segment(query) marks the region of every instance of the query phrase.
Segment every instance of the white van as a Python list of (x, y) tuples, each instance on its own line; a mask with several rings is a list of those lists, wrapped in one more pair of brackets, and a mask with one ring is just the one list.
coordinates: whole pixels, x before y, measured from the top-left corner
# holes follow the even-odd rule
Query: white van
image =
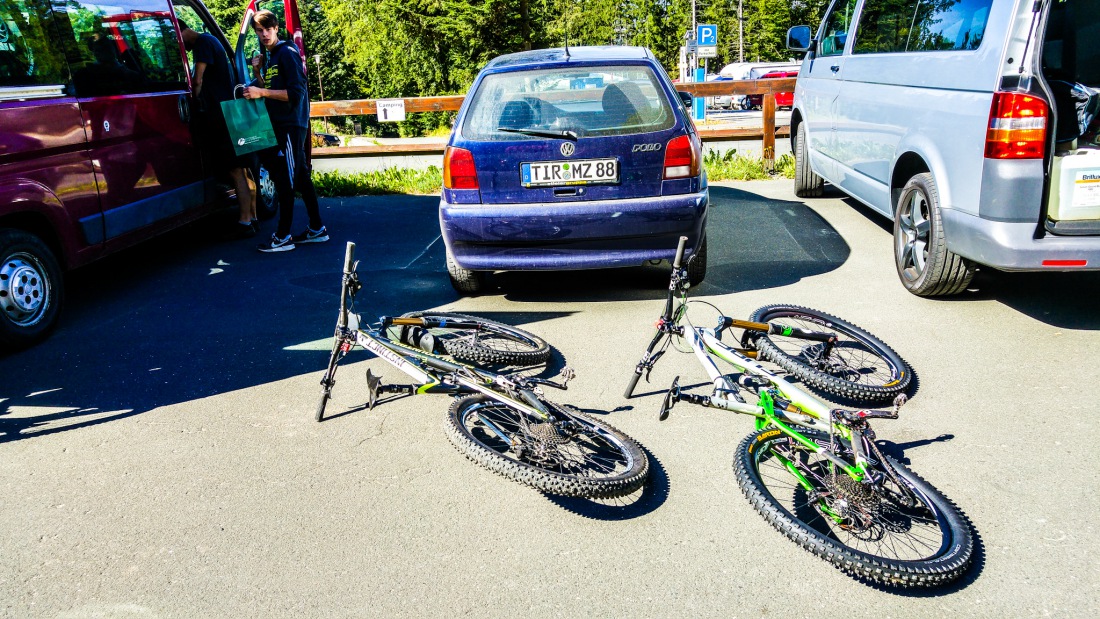
[(907, 289), (920, 296), (951, 295), (965, 290), (979, 264), (1006, 270), (1100, 270), (1100, 154), (1095, 116), (1100, 100), (1100, 0), (960, 0), (946, 4), (914, 0), (833, 0), (815, 36), (806, 25), (788, 31), (788, 48), (807, 52), (797, 82), (791, 126), (796, 163), (795, 191), (801, 198), (821, 195), (823, 179), (894, 220), (895, 258), (899, 277)]
[[(768, 72), (775, 71), (798, 71), (801, 63), (793, 62), (743, 62), (726, 64), (719, 72), (720, 77), (738, 80), (758, 79)], [(751, 108), (747, 95), (725, 95), (714, 98), (714, 107), (746, 110)]]

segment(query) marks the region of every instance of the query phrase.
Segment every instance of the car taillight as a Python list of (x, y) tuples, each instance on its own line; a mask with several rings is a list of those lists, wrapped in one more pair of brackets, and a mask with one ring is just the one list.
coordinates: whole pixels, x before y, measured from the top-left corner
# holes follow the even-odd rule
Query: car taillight
[(699, 157), (689, 135), (681, 135), (669, 141), (666, 145), (664, 163), (664, 179), (670, 179), (692, 177), (699, 174)]
[(443, 176), (443, 186), (448, 189), (479, 189), (476, 170), (472, 153), (465, 149), (449, 146), (445, 150)]
[(997, 92), (994, 96), (991, 108), (985, 148), (985, 157), (995, 159), (1029, 159), (1042, 158), (1045, 151), (1048, 107), (1045, 101), (1037, 97), (1023, 93)]

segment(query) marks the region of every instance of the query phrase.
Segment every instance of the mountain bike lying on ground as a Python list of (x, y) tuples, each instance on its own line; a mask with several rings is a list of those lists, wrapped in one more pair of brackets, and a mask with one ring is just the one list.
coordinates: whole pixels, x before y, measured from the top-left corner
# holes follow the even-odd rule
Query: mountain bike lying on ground
[[(687, 343), (714, 382), (711, 396), (687, 393), (675, 378), (659, 409), (662, 421), (678, 401), (755, 416), (756, 431), (740, 442), (734, 464), (737, 481), (754, 508), (777, 529), (806, 549), (851, 574), (888, 585), (908, 587), (938, 586), (960, 578), (972, 560), (973, 543), (970, 525), (962, 513), (937, 490), (878, 448), (870, 419), (896, 419), (906, 396), (898, 393), (909, 381), (911, 371), (890, 347), (860, 328), (822, 312), (790, 306), (768, 306), (757, 311), (751, 321), (739, 321), (720, 315), (714, 328), (696, 327), (687, 319), (687, 270), (681, 267), (686, 239), (682, 238), (676, 254), (665, 310), (657, 324), (657, 332), (633, 375), (624, 397), (630, 398), (641, 374), (647, 374), (669, 346)], [(860, 396), (881, 399), (897, 392), (891, 410), (847, 410), (830, 406), (796, 383), (771, 372), (754, 359), (759, 356), (773, 360), (805, 383), (845, 397)], [(722, 335), (729, 328), (743, 328), (742, 349), (723, 344)], [(718, 369), (714, 356), (732, 365), (737, 372), (725, 375)]]
[[(541, 385), (565, 390), (573, 371), (565, 369), (561, 383), (539, 378), (501, 374), (458, 361), (462, 358), (498, 363), (528, 362), (550, 349), (541, 339), (522, 330), (485, 319), (438, 312), (415, 312), (399, 318), (382, 317), (374, 327), (363, 326), (358, 315), (351, 311), (360, 285), (354, 263), (354, 243), (348, 243), (345, 257), (339, 316), (329, 365), (321, 382), (323, 391), (316, 413), (317, 422), (323, 418), (339, 363), (357, 344), (409, 375), (416, 383), (403, 385), (385, 384), (368, 370), (366, 377), (369, 392), (367, 406), (372, 409), (382, 394), (442, 393), (457, 396), (449, 408), (445, 426), (449, 440), (469, 459), (508, 478), (549, 493), (582, 498), (612, 498), (630, 494), (642, 486), (648, 474), (648, 458), (634, 440), (610, 426), (586, 416), (574, 408), (544, 399)], [(469, 332), (488, 331), (485, 337), (473, 338)], [(439, 355), (441, 349), (455, 358), (454, 362)], [(405, 340), (396, 342), (386, 334)]]

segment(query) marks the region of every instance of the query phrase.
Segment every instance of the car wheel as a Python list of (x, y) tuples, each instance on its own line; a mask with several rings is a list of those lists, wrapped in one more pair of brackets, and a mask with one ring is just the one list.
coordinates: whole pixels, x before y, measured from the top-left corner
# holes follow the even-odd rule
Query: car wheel
[(913, 176), (904, 186), (895, 209), (894, 228), (895, 261), (899, 277), (903, 285), (913, 294), (924, 297), (954, 295), (964, 291), (972, 279), (976, 270), (972, 262), (950, 251), (945, 240), (938, 194), (933, 177), (929, 172)]
[(0, 348), (13, 349), (29, 346), (47, 337), (57, 324), (63, 299), (63, 284), (60, 267), (52, 251), (37, 237), (21, 230), (0, 229)]
[(697, 286), (703, 282), (705, 278), (707, 270), (707, 238), (705, 232), (698, 246), (689, 258), (687, 264), (688, 280), (691, 286)]
[(804, 121), (797, 126), (795, 141), (795, 176), (794, 180), (796, 196), (805, 198), (810, 197), (820, 197), (823, 193), (823, 179), (812, 170), (808, 160), (807, 134)]
[(484, 286), (485, 276), (484, 272), (470, 270), (462, 267), (457, 264), (449, 251), (446, 254), (446, 263), (448, 274), (452, 287), (461, 294), (477, 294), (481, 292)]
[(262, 220), (267, 220), (272, 218), (278, 213), (278, 197), (274, 182), (267, 170), (262, 165), (258, 168), (257, 181), (258, 194), (257, 199), (257, 216)]

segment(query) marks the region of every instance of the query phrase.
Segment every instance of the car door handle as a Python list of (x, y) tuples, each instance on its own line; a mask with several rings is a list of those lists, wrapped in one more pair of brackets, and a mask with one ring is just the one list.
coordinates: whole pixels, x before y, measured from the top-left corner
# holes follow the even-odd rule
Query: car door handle
[(177, 105), (180, 119), (184, 124), (189, 124), (190, 120), (190, 104), (189, 95), (185, 94), (180, 94)]
[(833, 65), (829, 67), (831, 68), (830, 69), (834, 74), (838, 72), (840, 68), (840, 65)]

